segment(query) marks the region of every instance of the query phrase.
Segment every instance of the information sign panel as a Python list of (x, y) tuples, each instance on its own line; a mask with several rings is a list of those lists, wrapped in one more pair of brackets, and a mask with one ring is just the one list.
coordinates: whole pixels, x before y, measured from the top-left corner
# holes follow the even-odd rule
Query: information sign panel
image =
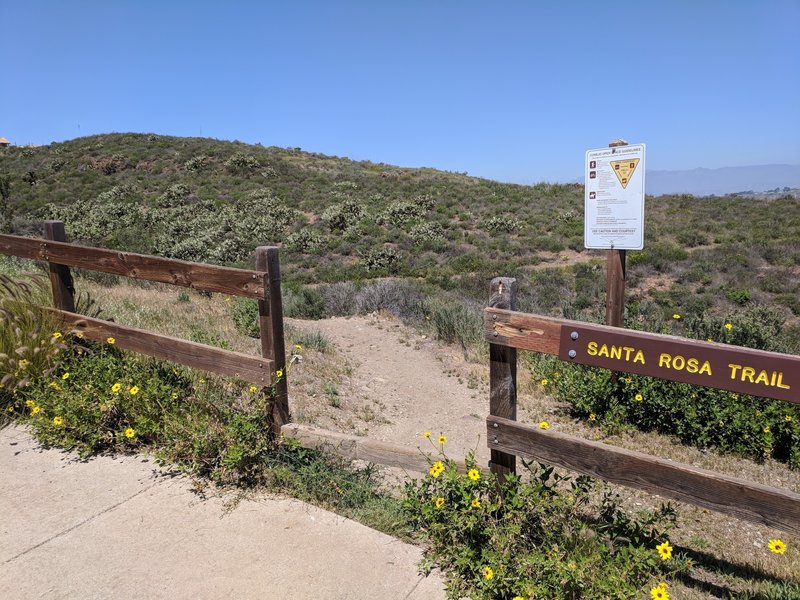
[(633, 144), (587, 151), (585, 167), (585, 247), (591, 249), (638, 250), (643, 249), (644, 229), (645, 162), (645, 144)]

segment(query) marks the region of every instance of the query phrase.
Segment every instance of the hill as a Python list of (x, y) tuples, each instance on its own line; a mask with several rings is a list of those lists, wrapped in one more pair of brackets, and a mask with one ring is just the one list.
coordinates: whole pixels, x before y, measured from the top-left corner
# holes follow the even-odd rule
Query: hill
[[(599, 313), (604, 285), (601, 265), (603, 253), (583, 250), (583, 186), (540, 184), (528, 186), (501, 183), (433, 169), (412, 169), (286, 149), (206, 139), (112, 133), (34, 148), (0, 148), (0, 177), (7, 178), (15, 232), (39, 232), (39, 220), (64, 219), (70, 239), (91, 244), (216, 263), (249, 264), (254, 246), (271, 243), (282, 244), (282, 270), (289, 287), (391, 276), (414, 278), (440, 290), (454, 290), (474, 303), (484, 304), (488, 279), (499, 274), (520, 278), (524, 308), (558, 314)], [(645, 250), (629, 253), (629, 297), (669, 318), (675, 312), (727, 311), (754, 304), (773, 305), (785, 318), (800, 313), (798, 266), (800, 259), (800, 200), (788, 196), (755, 201), (732, 196), (700, 199), (684, 194), (647, 198)]]
[(647, 192), (656, 195), (671, 193), (688, 193), (698, 196), (736, 194), (744, 192), (754, 194), (767, 192), (778, 193), (798, 192), (800, 187), (800, 165), (763, 165), (709, 169), (701, 168), (679, 171), (647, 170)]

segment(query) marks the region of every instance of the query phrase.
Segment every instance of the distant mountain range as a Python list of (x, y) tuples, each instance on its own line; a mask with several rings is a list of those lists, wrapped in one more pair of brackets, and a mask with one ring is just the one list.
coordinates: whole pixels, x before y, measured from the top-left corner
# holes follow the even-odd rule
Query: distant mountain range
[(721, 195), (748, 192), (752, 193), (773, 192), (790, 192), (800, 190), (800, 165), (759, 165), (757, 166), (731, 167), (712, 169), (700, 168), (682, 171), (648, 170), (646, 174), (646, 194), (651, 195), (674, 194), (684, 193), (698, 196)]

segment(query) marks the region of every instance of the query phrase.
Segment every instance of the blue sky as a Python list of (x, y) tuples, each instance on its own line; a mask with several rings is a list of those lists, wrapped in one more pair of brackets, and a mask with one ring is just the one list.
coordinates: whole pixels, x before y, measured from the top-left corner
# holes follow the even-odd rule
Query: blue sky
[(1, 54), (0, 134), (13, 142), (42, 144), (98, 133), (132, 131), (256, 142), (403, 166), (428, 166), (511, 182), (566, 181), (581, 178), (585, 150), (604, 146), (616, 137), (647, 144), (647, 169), (709, 168), (774, 163), (800, 164), (800, 46), (797, 42), (799, 1), (547, 2), (449, 0), (274, 2), (0, 0), (3, 46)]

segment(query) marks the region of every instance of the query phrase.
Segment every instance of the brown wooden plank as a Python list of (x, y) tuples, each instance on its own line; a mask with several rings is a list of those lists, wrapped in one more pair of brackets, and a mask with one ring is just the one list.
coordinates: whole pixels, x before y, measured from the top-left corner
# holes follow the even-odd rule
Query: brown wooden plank
[[(414, 472), (427, 473), (435, 457), (429, 458), (418, 448), (411, 448), (395, 444), (378, 441), (363, 437), (334, 432), (304, 424), (289, 423), (282, 425), (281, 434), (284, 438), (297, 439), (302, 447), (335, 453), (350, 460), (359, 460), (403, 469)], [(464, 459), (453, 459), (461, 473), (465, 473), (467, 469)], [(489, 471), (478, 467), (484, 473)]]
[(800, 494), (746, 481), (625, 449), (619, 448), (521, 424), (503, 418), (488, 416), (487, 423), (489, 447), (566, 468), (611, 482), (697, 505), (742, 519), (800, 534)]
[[(49, 276), (51, 283), (52, 293), (54, 306), (59, 309), (71, 312), (75, 312), (74, 289), (74, 285), (69, 266), (49, 263)], [(64, 223), (60, 221), (44, 221), (44, 237), (49, 240), (61, 242), (66, 242)]]
[(267, 386), (272, 384), (274, 362), (257, 356), (227, 350), (163, 335), (65, 311), (53, 310), (66, 325), (82, 333), (86, 338), (104, 342), (110, 337), (115, 338), (115, 345), (120, 348), (175, 362), (202, 370), (235, 377), (260, 386)]
[(139, 279), (170, 284), (190, 288), (258, 299), (264, 298), (266, 294), (266, 276), (264, 272), (211, 265), (105, 249), (11, 235), (0, 235), (0, 253), (63, 265), (104, 272)]
[(559, 352), (561, 325), (570, 322), (562, 319), (556, 319), (491, 307), (484, 310), (485, 322), (485, 338), (487, 342), (517, 348), (557, 355)]
[[(515, 420), (517, 409), (517, 395), (516, 391), (517, 375), (517, 353), (515, 348), (490, 343), (490, 399), (489, 414)], [(491, 280), (489, 306), (495, 308), (502, 308), (512, 310), (516, 310), (517, 294), (517, 281), (513, 278), (498, 277)], [(490, 467), (493, 473), (501, 478), (516, 472), (516, 456), (493, 449), (490, 453)]]
[(282, 376), (276, 380), (275, 388), (270, 407), (270, 422), (273, 433), (277, 436), (282, 425), (290, 421), (288, 398), (287, 374), (285, 366), (285, 349), (279, 255), (279, 248), (270, 246), (261, 246), (256, 249), (256, 268), (260, 271), (266, 272), (267, 286), (267, 296), (258, 302), (259, 314), (260, 337), (263, 357), (271, 359), (274, 363), (274, 369), (282, 371)]
[[(491, 343), (558, 355), (565, 361), (608, 368), (614, 371), (638, 374), (796, 403), (800, 403), (800, 357), (737, 346), (560, 319), (555, 319), (505, 310), (486, 308), (485, 313), (486, 340)], [(612, 346), (621, 354), (613, 355)]]

